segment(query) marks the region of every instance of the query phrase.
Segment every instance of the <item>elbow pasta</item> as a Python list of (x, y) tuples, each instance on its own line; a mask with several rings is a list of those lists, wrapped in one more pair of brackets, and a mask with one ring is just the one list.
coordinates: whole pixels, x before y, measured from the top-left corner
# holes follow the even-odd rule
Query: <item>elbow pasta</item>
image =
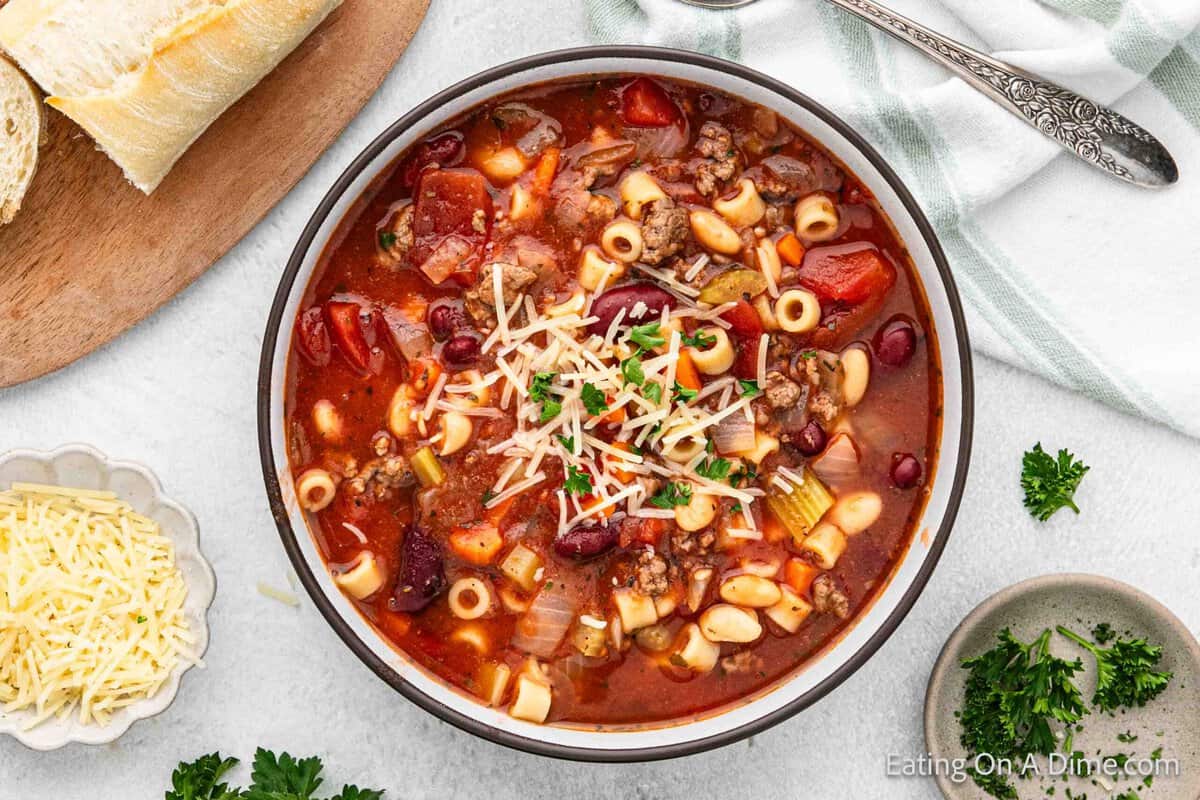
[(583, 252), (578, 270), (577, 279), (580, 285), (588, 291), (597, 292), (624, 276), (625, 268), (623, 264), (605, 259), (597, 249), (589, 248)]
[(795, 228), (798, 236), (811, 242), (821, 242), (830, 240), (836, 237), (840, 226), (840, 215), (836, 206), (830, 198), (820, 193), (809, 195), (798, 200), (795, 209)]
[(301, 474), (296, 482), (296, 490), (300, 504), (305, 510), (315, 513), (324, 509), (331, 503), (336, 493), (336, 487), (332, 477), (328, 471), (318, 468), (312, 468)]
[(733, 365), (736, 355), (732, 343), (724, 329), (717, 327), (704, 327), (700, 332), (705, 336), (715, 340), (713, 344), (705, 349), (692, 346), (687, 346), (687, 351), (697, 370), (706, 375), (718, 375), (725, 372)]
[(692, 231), (695, 238), (702, 246), (711, 251), (724, 255), (734, 255), (740, 252), (742, 245), (741, 240), (736, 231), (718, 215), (708, 210), (695, 210), (690, 213), (689, 218)]
[(473, 424), (468, 416), (458, 411), (448, 411), (441, 414), (439, 418), (439, 427), (441, 438), (439, 455), (447, 456), (459, 451), (470, 441), (473, 431)]
[(623, 263), (633, 263), (640, 258), (643, 248), (643, 240), (640, 228), (630, 220), (618, 220), (609, 224), (602, 233), (600, 243), (605, 254), (610, 258)]
[(451, 587), (448, 596), (448, 601), (450, 609), (455, 616), (461, 619), (470, 620), (478, 619), (488, 613), (493, 605), (493, 594), (490, 586), (481, 579), (473, 577), (459, 578)]
[(755, 247), (755, 258), (759, 269), (763, 274), (767, 281), (768, 292), (774, 297), (778, 297), (780, 293), (778, 286), (782, 278), (782, 266), (775, 242), (768, 239), (763, 239)]
[(345, 572), (334, 575), (334, 583), (357, 600), (364, 600), (372, 595), (381, 588), (385, 580), (383, 568), (371, 552), (363, 550), (352, 568)]
[(718, 506), (715, 498), (711, 495), (694, 490), (687, 504), (674, 507), (675, 522), (681, 530), (692, 532), (701, 530), (710, 525), (715, 518)]
[(753, 305), (759, 317), (765, 331), (770, 332), (780, 330), (780, 326), (774, 311), (774, 306), (766, 294), (760, 294), (754, 300)]
[(815, 564), (823, 569), (828, 570), (833, 568), (845, 550), (848, 543), (846, 534), (834, 524), (827, 522), (819, 522), (801, 543), (801, 549), (813, 555)]
[(774, 304), (774, 315), (780, 328), (790, 333), (806, 333), (816, 328), (820, 321), (822, 312), (819, 299), (813, 293), (803, 289), (789, 289), (781, 294)]
[(641, 220), (644, 206), (649, 203), (661, 200), (667, 199), (667, 195), (650, 175), (641, 171), (636, 171), (631, 173), (621, 182), (619, 192), (625, 214), (633, 220)]
[(712, 204), (713, 208), (731, 225), (737, 228), (751, 227), (759, 222), (766, 213), (766, 205), (759, 193), (753, 180), (746, 178), (738, 182), (736, 194), (728, 199), (717, 199)]

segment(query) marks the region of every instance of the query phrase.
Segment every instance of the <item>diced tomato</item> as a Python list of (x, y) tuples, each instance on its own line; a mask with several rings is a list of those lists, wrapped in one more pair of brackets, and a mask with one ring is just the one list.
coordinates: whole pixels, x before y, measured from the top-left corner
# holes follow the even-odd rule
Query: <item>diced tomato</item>
[(465, 284), (472, 282), (482, 257), (482, 251), (490, 233), (493, 217), (493, 206), (484, 175), (472, 169), (439, 169), (422, 172), (417, 182), (413, 222), (414, 243), (410, 257), (434, 284), (439, 284), (453, 275)]
[(297, 320), (297, 331), (296, 335), (298, 349), (314, 366), (324, 366), (328, 364), (331, 358), (332, 348), (329, 333), (321, 307), (315, 305), (302, 313)]
[(369, 371), (371, 354), (370, 348), (366, 340), (361, 319), (361, 307), (358, 303), (330, 301), (326, 305), (326, 311), (329, 321), (334, 344), (351, 365), (363, 372)]
[(737, 305), (722, 314), (722, 319), (729, 323), (736, 353), (733, 371), (737, 377), (748, 380), (756, 378), (757, 372), (758, 351), (763, 330), (762, 321), (754, 307), (746, 299), (737, 300)]
[(620, 521), (619, 542), (620, 547), (626, 548), (635, 543), (657, 546), (667, 526), (667, 521), (662, 519), (626, 517)]
[(486, 566), (494, 562), (504, 543), (496, 526), (482, 521), (466, 527), (455, 527), (448, 539), (450, 548), (457, 557), (476, 566)]
[(744, 299), (739, 299), (736, 305), (723, 313), (721, 318), (730, 324), (730, 333), (737, 337), (745, 339), (752, 339), (756, 345), (763, 331), (762, 321), (752, 304)]
[(817, 248), (807, 252), (800, 269), (800, 283), (815, 293), (823, 301), (839, 301), (853, 305), (884, 295), (891, 289), (896, 280), (896, 269), (885, 260), (874, 246), (853, 245)]
[(436, 136), (417, 145), (402, 163), (398, 171), (401, 188), (406, 191), (411, 191), (415, 185), (422, 170), (434, 164), (445, 167), (457, 164), (461, 158), (463, 150), (463, 139), (460, 133), (451, 131)]
[(681, 117), (680, 110), (667, 92), (657, 83), (647, 77), (639, 77), (623, 89), (621, 96), (621, 114), (625, 123), (635, 126), (648, 127), (665, 127), (676, 123)]

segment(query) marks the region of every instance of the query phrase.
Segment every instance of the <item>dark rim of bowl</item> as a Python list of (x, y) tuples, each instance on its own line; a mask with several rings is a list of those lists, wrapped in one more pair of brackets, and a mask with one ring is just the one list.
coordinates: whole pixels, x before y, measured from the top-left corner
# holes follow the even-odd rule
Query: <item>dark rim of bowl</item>
[[(273, 301), (263, 341), (258, 382), (258, 427), (261, 464), (270, 506), (286, 552), (304, 587), (324, 618), (347, 645), (374, 673), (415, 704), (458, 728), (502, 745), (542, 756), (593, 762), (626, 762), (658, 760), (689, 755), (728, 745), (776, 725), (823, 698), (862, 666), (897, 629), (925, 587), (948, 541), (963, 493), (970, 458), (974, 411), (973, 369), (963, 309), (946, 257), (928, 220), (897, 174), (864, 138), (828, 109), (782, 82), (740, 64), (700, 54), (666, 48), (633, 45), (570, 48), (526, 57), (480, 72), (427, 99), (386, 129), (350, 164), (326, 194), (305, 227), (285, 269)], [(282, 499), (271, 440), (272, 369), (283, 313), (296, 278), (320, 227), (348, 188), (391, 142), (449, 101), (495, 81), (532, 68), (597, 58), (619, 58), (688, 64), (726, 73), (756, 84), (800, 105), (837, 131), (870, 161), (898, 195), (929, 248), (943, 283), (954, 321), (961, 365), (962, 413), (955, 479), (940, 528), (918, 574), (886, 621), (843, 665), (816, 686), (781, 708), (736, 728), (699, 739), (667, 745), (611, 750), (550, 743), (500, 730), (438, 702), (402, 678), (361, 641), (323, 593), (301, 550)]]

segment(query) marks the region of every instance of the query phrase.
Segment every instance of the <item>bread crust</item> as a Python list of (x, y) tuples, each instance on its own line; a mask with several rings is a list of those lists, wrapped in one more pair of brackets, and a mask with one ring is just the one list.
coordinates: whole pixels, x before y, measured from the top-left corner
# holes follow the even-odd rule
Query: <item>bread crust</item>
[[(17, 127), (11, 134), (0, 124), (0, 144), (8, 145), (10, 138), (17, 141), (17, 170), (13, 170), (6, 161), (0, 159), (0, 225), (6, 225), (14, 219), (33, 180), (38, 167), (39, 149), (45, 138), (44, 108), (39, 94), (34, 86), (14, 64), (0, 55), (0, 100), (11, 98), (18, 111), (13, 121)], [(0, 113), (0, 123), (4, 123), (7, 117)], [(0, 102), (0, 109), (6, 103)]]

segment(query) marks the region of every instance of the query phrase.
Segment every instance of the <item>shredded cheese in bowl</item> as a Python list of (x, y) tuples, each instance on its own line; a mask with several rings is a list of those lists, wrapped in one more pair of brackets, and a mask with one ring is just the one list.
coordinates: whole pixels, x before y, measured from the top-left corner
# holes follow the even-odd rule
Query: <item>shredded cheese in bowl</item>
[(156, 522), (140, 514), (113, 493), (15, 482), (9, 491), (0, 492), (0, 707), (6, 712), (31, 712), (23, 727), (27, 730), (55, 716), (64, 718), (77, 713), (79, 723), (105, 725), (118, 710), (156, 694), (181, 660), (196, 663), (195, 640), (183, 609), (188, 589), (175, 560), (175, 547)]

